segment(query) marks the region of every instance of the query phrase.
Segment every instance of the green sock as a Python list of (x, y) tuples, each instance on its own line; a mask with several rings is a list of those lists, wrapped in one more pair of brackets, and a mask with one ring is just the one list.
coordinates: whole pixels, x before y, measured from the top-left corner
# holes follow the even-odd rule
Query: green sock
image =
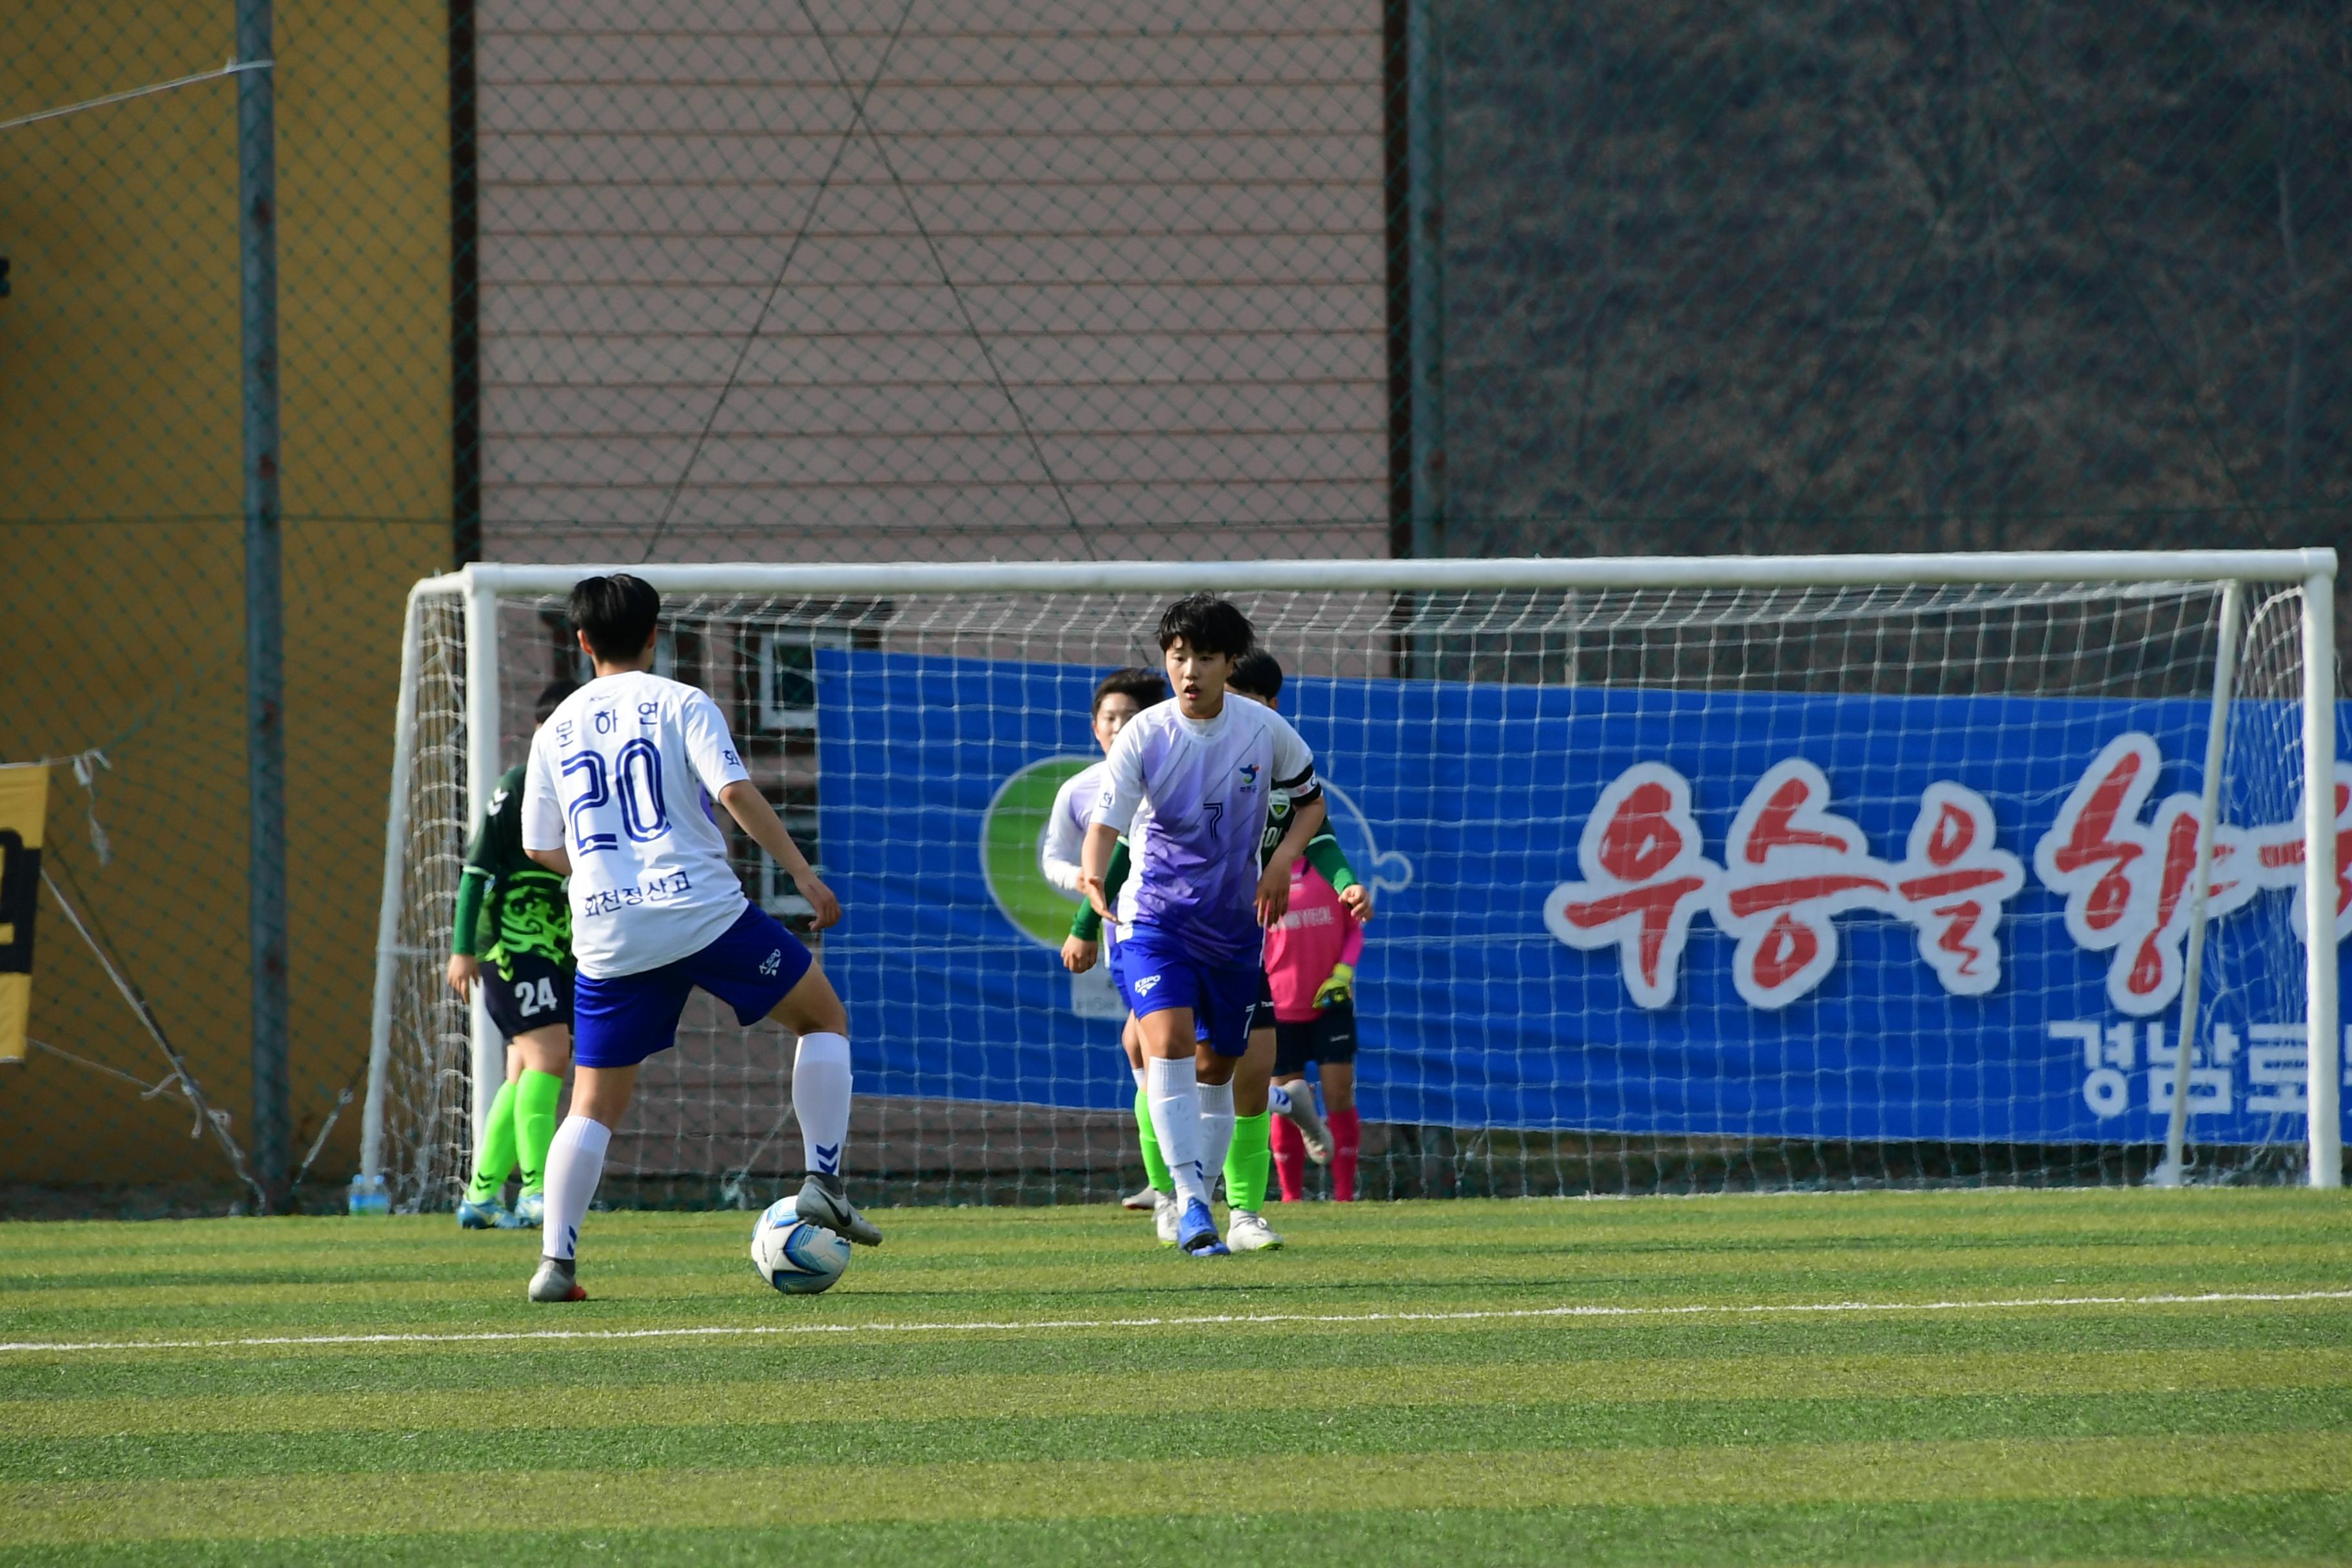
[(516, 1085), (502, 1081), (488, 1115), (485, 1132), (467, 1195), (468, 1201), (478, 1205), (487, 1204), (497, 1196), (515, 1162), (516, 1152), (513, 1111)]
[(527, 1068), (521, 1073), (514, 1103), (514, 1126), (522, 1191), (527, 1194), (542, 1192), (547, 1158), (557, 1125), (556, 1107), (562, 1086), (561, 1076)]
[(1162, 1155), (1150, 1114), (1148, 1097), (1143, 1089), (1139, 1087), (1134, 1099), (1134, 1111), (1139, 1130), (1139, 1139), (1149, 1184), (1156, 1193), (1171, 1193), (1175, 1190), (1172, 1177)]
[(1223, 1171), (1229, 1208), (1262, 1211), (1265, 1197), (1270, 1152), (1270, 1110), (1252, 1116), (1237, 1116)]

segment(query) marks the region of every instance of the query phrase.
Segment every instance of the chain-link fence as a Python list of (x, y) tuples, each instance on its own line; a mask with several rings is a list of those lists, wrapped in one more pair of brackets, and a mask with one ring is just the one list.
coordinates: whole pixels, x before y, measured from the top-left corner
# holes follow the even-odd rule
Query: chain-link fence
[(2286, 3), (2059, 5), (2011, 0), (1942, 4), (1601, 5), (1566, 13), (1459, 0), (1443, 5), (1445, 548), (1454, 553), (2116, 547), (2334, 542), (2351, 499), (2345, 357), (2352, 231), (2352, 32), (2343, 7)]
[(1563, 12), (1454, 0), (1147, 6), (1139, 0), (690, 0), (277, 5), (268, 60), (237, 50), (257, 5), (100, 2), (0, 17), (1, 500), (16, 662), (0, 760), (103, 755), (92, 799), (62, 771), (53, 790), (29, 1060), (0, 1070), (12, 1208), (40, 1186), (235, 1183), (216, 1142), (194, 1140), (163, 1040), (251, 1151), (247, 570), (251, 469), (239, 98), (258, 71), (274, 91), (278, 507), (282, 507), (290, 1100), (277, 1161), (342, 1176), (362, 1066), (401, 598), (414, 578), (458, 560), (1152, 558), (2334, 543), (2352, 499), (2352, 23), (2315, 4), (1603, 5)]
[[(119, 1203), (133, 1211), (254, 1200), (176, 1077), (175, 1056), (255, 1174), (284, 1183), (319, 1149), (304, 1194), (337, 1187), (351, 1161), (364, 1059), (369, 926), (380, 869), (398, 617), (408, 580), (449, 562), (448, 278), (446, 19), (436, 7), (280, 6), (268, 53), (239, 56), (237, 7), (223, 4), (17, 6), (0, 17), (0, 252), (10, 263), (0, 309), (0, 600), (13, 635), (0, 761), (25, 763), (89, 754), (94, 794), (54, 768), (26, 1061), (0, 1068), (0, 1202), (11, 1214)], [(281, 506), (289, 1089), (280, 1121), (257, 1140), (251, 1079), (245, 432), (239, 97), (256, 71), (275, 83), (275, 184), (266, 214), (276, 233)]]

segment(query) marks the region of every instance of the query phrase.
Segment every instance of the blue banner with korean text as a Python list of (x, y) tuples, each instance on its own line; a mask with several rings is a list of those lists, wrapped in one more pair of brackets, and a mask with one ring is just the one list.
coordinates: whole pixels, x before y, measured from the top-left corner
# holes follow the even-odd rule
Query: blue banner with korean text
[[(1792, 695), (1301, 678), (1284, 688), (1284, 710), (1315, 749), (1341, 842), (1379, 902), (1358, 976), (1360, 1099), (1369, 1120), (1469, 1127), (1740, 1137), (2109, 1144), (2159, 1140), (2173, 1089), (2207, 711), (2203, 700)], [(851, 1009), (860, 1092), (1118, 1110), (1133, 1096), (1108, 982), (1066, 972), (1058, 951), (1076, 905), (1044, 881), (1037, 847), (1057, 786), (1097, 758), (1086, 707), (1100, 668), (822, 649), (817, 661), (821, 839), (826, 876), (847, 910), (824, 957)], [(2237, 704), (2211, 879), (2201, 1021), (2189, 1070), (2192, 1135), (2202, 1142), (2300, 1143), (2305, 1094), (2299, 722), (2291, 704)], [(2352, 807), (2338, 816), (2339, 864), (2352, 852)], [(2352, 920), (2339, 883), (2338, 931)]]

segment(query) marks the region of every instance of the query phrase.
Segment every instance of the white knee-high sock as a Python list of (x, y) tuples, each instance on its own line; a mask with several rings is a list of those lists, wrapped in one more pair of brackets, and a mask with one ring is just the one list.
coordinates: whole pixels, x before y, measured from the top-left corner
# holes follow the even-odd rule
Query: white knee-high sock
[(803, 1139), (805, 1167), (810, 1173), (840, 1173), (851, 1107), (853, 1080), (849, 1043), (844, 1036), (833, 1033), (814, 1033), (801, 1037), (795, 1055), (792, 1088), (793, 1108)]
[(570, 1260), (575, 1257), (578, 1230), (596, 1190), (612, 1131), (603, 1123), (576, 1113), (567, 1116), (555, 1133), (546, 1160), (542, 1253), (548, 1257)]
[(1177, 1203), (1208, 1202), (1207, 1182), (1202, 1159), (1201, 1099), (1194, 1062), (1189, 1056), (1181, 1059), (1149, 1058), (1147, 1064), (1147, 1095), (1153, 1128), (1175, 1184)]
[(1219, 1175), (1223, 1173), (1234, 1133), (1235, 1117), (1233, 1085), (1230, 1081), (1222, 1085), (1201, 1085), (1198, 1089), (1201, 1109), (1202, 1158), (1206, 1185), (1213, 1189)]
[(1148, 1068), (1143, 1066), (1133, 1066), (1131, 1069), (1137, 1090), (1148, 1094)]

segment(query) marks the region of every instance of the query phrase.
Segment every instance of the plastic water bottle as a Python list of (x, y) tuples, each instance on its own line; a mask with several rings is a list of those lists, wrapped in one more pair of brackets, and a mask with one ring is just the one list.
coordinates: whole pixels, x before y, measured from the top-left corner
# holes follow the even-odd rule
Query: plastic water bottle
[(354, 1215), (377, 1215), (389, 1214), (389, 1197), (383, 1177), (362, 1174), (354, 1177), (349, 1189), (348, 1212)]

